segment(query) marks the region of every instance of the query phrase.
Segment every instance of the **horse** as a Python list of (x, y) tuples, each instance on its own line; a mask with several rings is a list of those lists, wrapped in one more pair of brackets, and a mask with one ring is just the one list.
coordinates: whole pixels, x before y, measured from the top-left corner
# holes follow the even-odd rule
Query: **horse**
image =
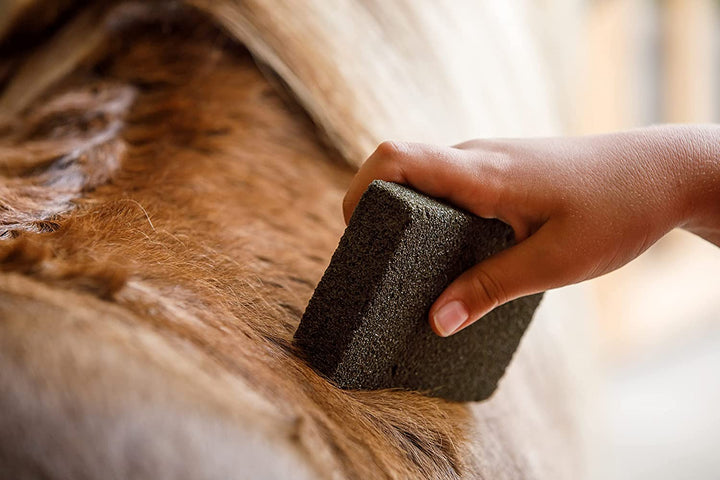
[(294, 330), (344, 228), (341, 211), (343, 193), (358, 166), (378, 144), (392, 157), (403, 153), (390, 139), (450, 143), (474, 136), (551, 134), (563, 131), (551, 70), (526, 6), (507, 2), (355, 1), (194, 1), (6, 2), (0, 34), (0, 301), (0, 478), (96, 479), (101, 478), (292, 478), (575, 479), (584, 476), (583, 403), (587, 336), (573, 294), (548, 295), (497, 391), (488, 402), (462, 404), (400, 390), (348, 391), (338, 389), (306, 364), (291, 343)]

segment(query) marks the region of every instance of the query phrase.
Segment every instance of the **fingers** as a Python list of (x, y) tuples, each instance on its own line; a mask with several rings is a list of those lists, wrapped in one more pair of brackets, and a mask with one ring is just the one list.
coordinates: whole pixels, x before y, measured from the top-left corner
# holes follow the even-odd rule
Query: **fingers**
[(445, 199), (451, 203), (488, 218), (494, 217), (494, 207), (497, 203), (498, 190), (501, 183), (493, 170), (497, 169), (499, 163), (489, 156), (485, 162), (470, 161), (465, 151), (453, 148), (411, 143), (393, 142), (383, 142), (367, 160), (352, 181), (343, 201), (343, 213), (347, 224), (360, 198), (371, 182), (376, 179), (405, 184), (430, 196)]
[[(344, 215), (347, 224), (360, 198), (372, 180), (377, 179), (405, 184), (415, 189), (486, 218), (499, 218), (512, 226), (519, 243), (477, 265), (461, 275), (442, 293), (430, 310), (430, 323), (435, 332), (442, 336), (448, 336), (465, 327), (498, 306), (516, 298), (574, 282), (583, 279), (583, 260), (572, 262), (584, 256), (578, 254), (578, 242), (563, 237), (561, 233), (574, 230), (562, 227), (564, 220), (551, 221), (549, 211), (553, 203), (543, 201), (549, 189), (540, 189), (533, 199), (529, 186), (537, 186), (531, 180), (536, 177), (518, 174), (517, 167), (523, 160), (508, 155), (508, 148), (496, 148), (486, 142), (476, 141), (480, 144), (463, 144), (456, 148), (418, 144), (385, 142), (379, 145), (353, 179), (343, 202)], [(561, 241), (570, 246), (571, 254), (560, 246)]]
[(431, 308), (429, 314), (431, 326), (439, 336), (448, 336), (466, 327), (495, 308), (513, 299), (575, 282), (579, 274), (578, 270), (557, 245), (557, 236), (552, 225), (546, 224), (537, 232), (524, 241), (487, 259), (465, 272), (448, 286)]

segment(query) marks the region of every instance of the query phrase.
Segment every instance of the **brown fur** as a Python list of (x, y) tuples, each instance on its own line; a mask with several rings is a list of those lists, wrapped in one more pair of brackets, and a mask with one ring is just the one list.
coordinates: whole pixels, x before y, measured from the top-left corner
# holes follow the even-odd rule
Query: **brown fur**
[[(338, 155), (322, 146), (309, 119), (294, 105), (283, 102), (259, 72), (247, 52), (196, 11), (182, 9), (181, 20), (126, 29), (114, 37), (105, 56), (65, 78), (6, 125), (0, 139), (0, 225), (5, 239), (0, 245), (0, 405), (0, 423), (0, 474), (25, 478), (573, 478), (576, 467), (555, 456), (574, 440), (558, 394), (530, 371), (516, 374), (504, 394), (479, 409), (405, 392), (347, 392), (336, 389), (297, 358), (291, 344), (292, 333), (342, 231), (341, 196), (354, 171)], [(543, 434), (543, 443), (524, 438), (527, 429)], [(542, 356), (526, 356), (541, 365), (548, 364)]]

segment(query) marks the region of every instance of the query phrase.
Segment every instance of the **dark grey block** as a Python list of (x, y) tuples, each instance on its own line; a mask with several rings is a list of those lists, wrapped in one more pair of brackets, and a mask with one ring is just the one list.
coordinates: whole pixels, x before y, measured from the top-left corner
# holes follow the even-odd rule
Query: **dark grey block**
[(427, 317), (430, 305), (449, 283), (467, 268), (514, 243), (512, 229), (501, 221), (483, 219), (449, 206), (402, 186), (382, 181), (374, 181), (362, 197), (324, 275), (307, 307), (293, 341), (302, 354), (317, 371), (340, 387), (348, 389), (371, 389), (394, 388), (414, 390), (456, 401), (484, 400), (492, 394), (511, 359), (542, 295), (535, 295), (519, 299), (498, 308), (461, 332), (445, 339), (432, 333)]

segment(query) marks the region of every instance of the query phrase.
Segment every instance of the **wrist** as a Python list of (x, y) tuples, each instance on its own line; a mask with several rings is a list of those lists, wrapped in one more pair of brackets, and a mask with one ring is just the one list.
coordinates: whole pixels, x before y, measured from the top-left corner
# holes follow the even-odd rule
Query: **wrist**
[(623, 166), (618, 169), (619, 177), (610, 179), (617, 181), (624, 190), (623, 200), (631, 207), (628, 212), (647, 229), (651, 236), (658, 238), (674, 228), (693, 224), (702, 216), (696, 178), (698, 165), (702, 164), (698, 157), (694, 140), (689, 127), (669, 125), (658, 126), (621, 132), (598, 137), (600, 150), (594, 153), (598, 158), (609, 157), (611, 162)]
[(681, 222), (678, 226), (697, 234), (712, 241), (716, 238), (720, 238), (720, 126), (708, 125), (699, 126), (676, 127), (676, 140), (675, 155), (681, 159), (676, 162), (682, 170), (681, 178), (682, 204), (682, 215)]

